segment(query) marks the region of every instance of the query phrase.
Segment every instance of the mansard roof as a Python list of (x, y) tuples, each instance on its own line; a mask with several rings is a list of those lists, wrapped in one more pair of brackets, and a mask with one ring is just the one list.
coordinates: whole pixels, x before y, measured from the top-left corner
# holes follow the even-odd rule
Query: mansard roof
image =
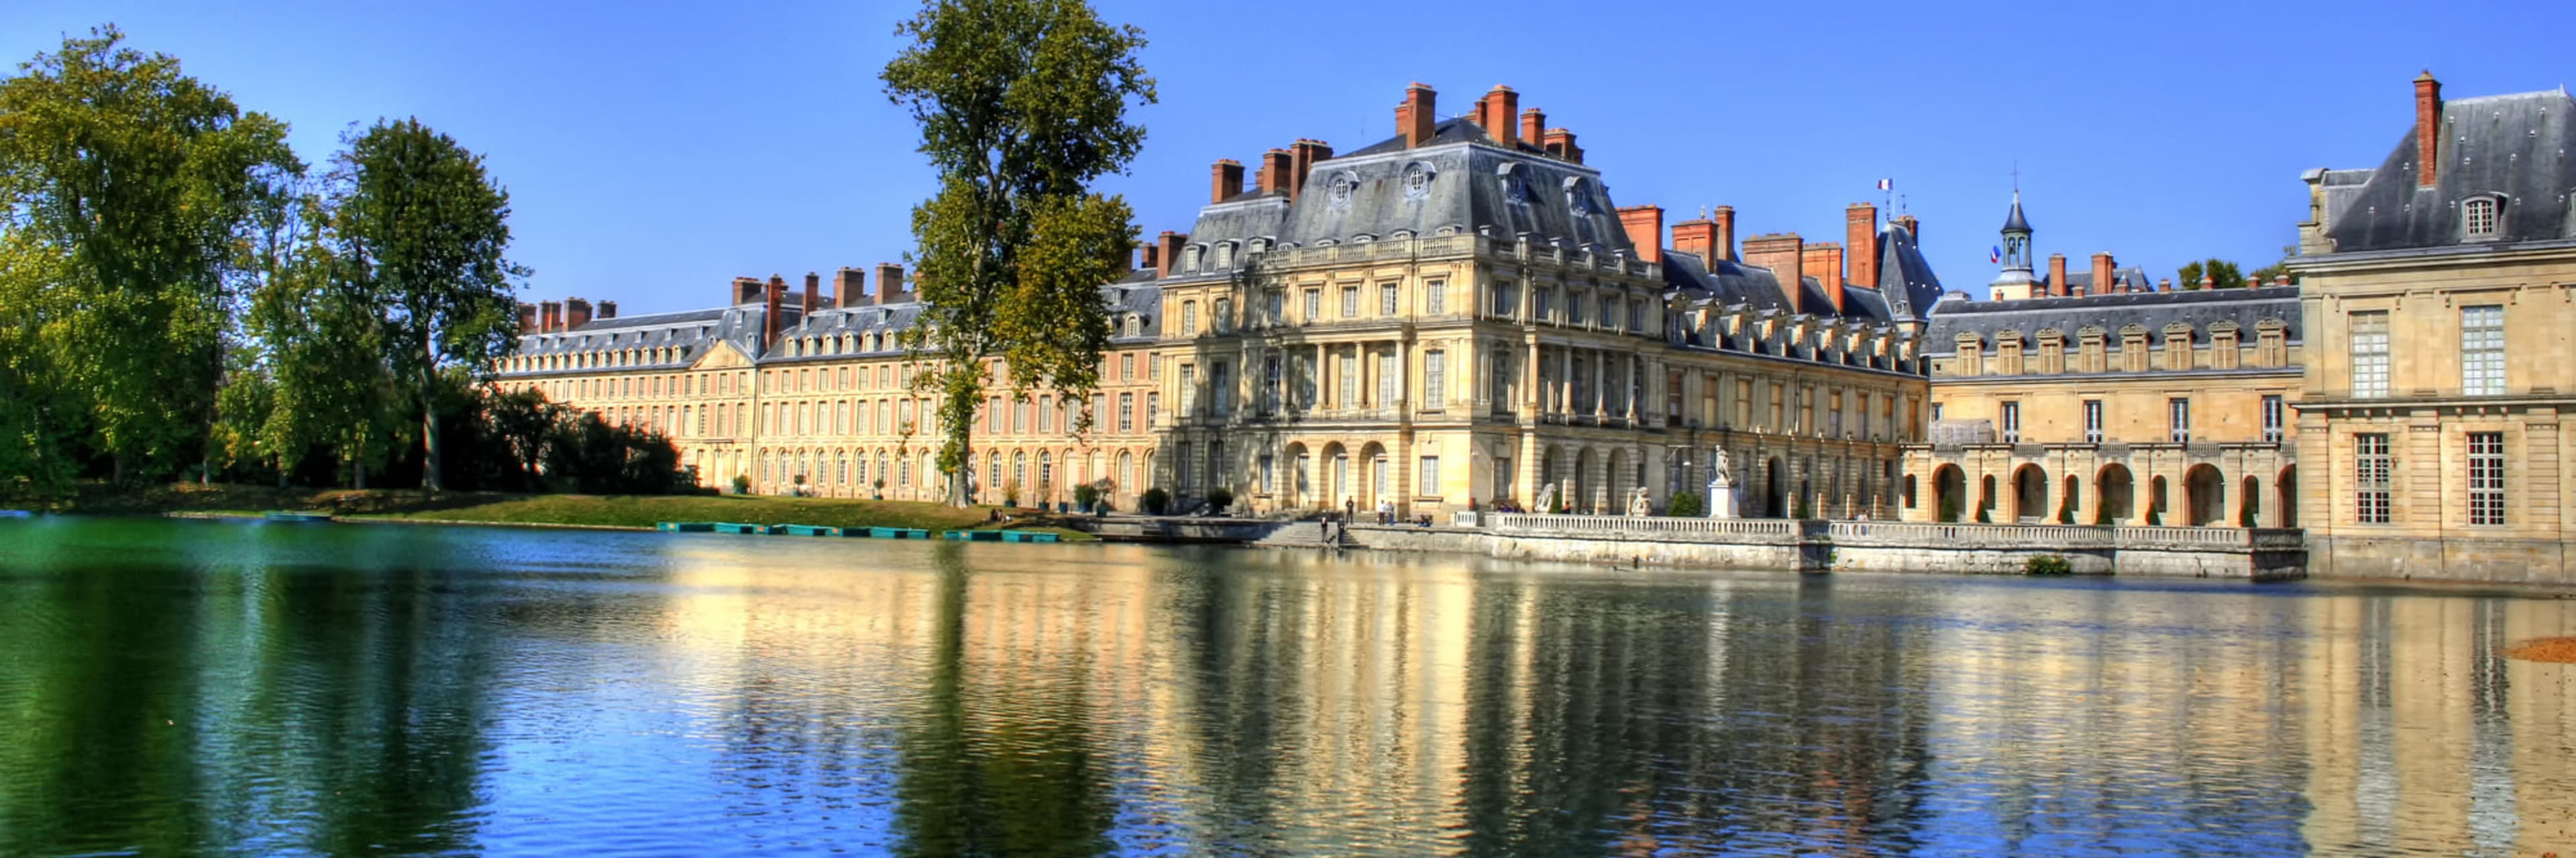
[[(2434, 186), (2419, 188), (2418, 138), (2426, 129), (2410, 128), (2378, 169), (2325, 172), (2325, 231), (2337, 253), (2449, 246), (2471, 243), (2576, 240), (2576, 214), (2571, 214), (2570, 193), (2576, 191), (2576, 163), (2565, 151), (2576, 142), (2576, 100), (2562, 89), (2444, 101), (2440, 109)], [(2461, 220), (2464, 201), (2491, 194), (2503, 198), (2498, 235), (2492, 239), (2465, 241)]]
[(1920, 252), (1915, 235), (1902, 224), (1892, 224), (1879, 235), (1879, 278), (1874, 287), (1884, 297), (1892, 318), (1921, 320), (1939, 302), (1943, 289), (1927, 260)]
[(2201, 332), (2220, 322), (2233, 322), (2249, 340), (2259, 325), (2268, 320), (2282, 324), (2287, 342), (2300, 342), (2303, 331), (2297, 286), (2277, 287), (2172, 291), (1994, 301), (1951, 301), (1940, 304), (1932, 314), (1924, 345), (1925, 354), (1951, 354), (1961, 333), (1986, 341), (2000, 331), (2013, 330), (2030, 333), (2053, 328), (2071, 336), (2088, 326), (2114, 333), (2133, 324), (2158, 333), (2176, 322)]

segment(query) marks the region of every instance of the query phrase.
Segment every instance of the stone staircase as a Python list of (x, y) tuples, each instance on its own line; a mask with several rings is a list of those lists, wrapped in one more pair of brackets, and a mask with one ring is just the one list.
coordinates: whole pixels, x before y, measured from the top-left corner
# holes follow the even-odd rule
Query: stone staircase
[(1324, 524), (1317, 521), (1297, 521), (1281, 527), (1252, 544), (1267, 547), (1313, 548), (1320, 547), (1342, 547), (1348, 543), (1339, 539), (1329, 541), (1324, 538)]

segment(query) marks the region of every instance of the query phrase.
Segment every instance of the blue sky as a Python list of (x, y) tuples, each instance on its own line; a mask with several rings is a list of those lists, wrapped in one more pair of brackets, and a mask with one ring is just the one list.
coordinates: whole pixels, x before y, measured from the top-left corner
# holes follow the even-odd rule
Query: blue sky
[[(1145, 234), (1189, 228), (1215, 158), (1245, 160), (1304, 136), (1350, 150), (1393, 134), (1393, 108), (1411, 80), (1435, 85), (1444, 117), (1499, 82), (1576, 134), (1619, 205), (1662, 204), (1673, 222), (1720, 203), (1737, 207), (1742, 234), (1796, 230), (1814, 240), (1840, 240), (1845, 204), (1880, 198), (1872, 183), (1892, 177), (1946, 285), (1981, 286), (2018, 165), (2038, 256), (2065, 252), (2079, 269), (2099, 249), (2162, 278), (2190, 259), (2215, 255), (2257, 266), (2275, 260), (2305, 212), (2302, 169), (2376, 166), (2411, 124), (2411, 77), (2430, 67), (2455, 98), (2562, 86), (2567, 12), (2552, 3), (2033, 4), (2029, 6), (1532, 3), (1371, 4), (1361, 13), (1325, 6), (1109, 2), (1102, 15), (1143, 27), (1162, 100), (1135, 113), (1150, 135), (1130, 174), (1106, 182), (1136, 205)], [(909, 247), (908, 209), (933, 187), (910, 121), (884, 98), (874, 76), (898, 45), (891, 31), (915, 3), (261, 3), (17, 0), (0, 20), (0, 57), (16, 63), (102, 21), (120, 24), (136, 47), (178, 55), (190, 72), (293, 124), (298, 152), (319, 164), (351, 123), (414, 115), (483, 153), (513, 196), (514, 258), (534, 269), (528, 296), (616, 299), (627, 314), (715, 304), (730, 276), (804, 273), (895, 260)]]

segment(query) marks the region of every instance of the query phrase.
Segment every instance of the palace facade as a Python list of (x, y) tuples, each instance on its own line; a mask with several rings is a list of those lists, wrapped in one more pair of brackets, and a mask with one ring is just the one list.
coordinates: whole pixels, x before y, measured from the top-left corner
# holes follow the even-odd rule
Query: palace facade
[[(1660, 207), (1617, 207), (1573, 135), (1498, 86), (1461, 116), (1440, 120), (1431, 87), (1414, 84), (1397, 110), (1395, 136), (1344, 154), (1315, 139), (1263, 153), (1247, 190), (1240, 162), (1215, 162), (1210, 197), (1189, 233), (1161, 233), (1129, 276), (1102, 287), (1115, 331), (1090, 403), (995, 397), (976, 419), (973, 483), (982, 500), (1059, 501), (1088, 482), (1128, 509), (1146, 487), (1164, 487), (1187, 505), (1222, 487), (1257, 514), (1382, 504), (1408, 516), (1554, 497), (1562, 508), (1614, 512), (1641, 488), (1661, 510), (1675, 492), (1700, 497), (1717, 447), (1728, 449), (1746, 515), (1895, 516), (1900, 453), (1926, 426), (1921, 336), (1942, 287), (1915, 246), (1916, 224), (1861, 204), (1846, 208), (1844, 241), (1810, 243), (1793, 232), (1736, 240), (1734, 211), (1722, 208), (1666, 231)], [(706, 485), (745, 478), (754, 492), (921, 499), (943, 497), (930, 396), (909, 386), (913, 360), (896, 340), (920, 310), (898, 267), (880, 266), (873, 298), (860, 271), (844, 268), (828, 296), (814, 274), (794, 298), (783, 278), (736, 280), (716, 308), (624, 319), (576, 300), (525, 308), (520, 349), (499, 367), (499, 382), (669, 434)]]
[(2292, 269), (2299, 274), (2305, 327), (2316, 334), (2298, 405), (2300, 457), (2322, 476), (2302, 499), (2312, 572), (2331, 575), (2576, 583), (2576, 475), (2568, 472), (2576, 447), (2567, 424), (2576, 407), (2576, 210), (2576, 164), (2566, 153), (2576, 142), (2576, 102), (2563, 89), (2446, 101), (2429, 72), (2414, 81), (2413, 125), (2377, 168), (2312, 171), (2305, 175), (2312, 207)]

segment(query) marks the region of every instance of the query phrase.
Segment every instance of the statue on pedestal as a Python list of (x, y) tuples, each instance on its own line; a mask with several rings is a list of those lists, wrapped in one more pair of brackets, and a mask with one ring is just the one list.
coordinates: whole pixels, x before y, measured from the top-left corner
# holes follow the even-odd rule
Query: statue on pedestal
[(1738, 512), (1729, 458), (1722, 446), (1716, 448), (1711, 479), (1708, 484), (1708, 517), (1726, 519), (1737, 518)]
[(1631, 517), (1647, 517), (1653, 514), (1652, 502), (1649, 490), (1641, 486), (1631, 489), (1627, 511), (1627, 515)]
[(1541, 486), (1532, 511), (1539, 514), (1552, 514), (1556, 512), (1558, 489), (1558, 484), (1551, 482)]
[(1710, 486), (1720, 488), (1731, 487), (1732, 483), (1731, 468), (1729, 458), (1723, 445), (1715, 448), (1712, 480)]

